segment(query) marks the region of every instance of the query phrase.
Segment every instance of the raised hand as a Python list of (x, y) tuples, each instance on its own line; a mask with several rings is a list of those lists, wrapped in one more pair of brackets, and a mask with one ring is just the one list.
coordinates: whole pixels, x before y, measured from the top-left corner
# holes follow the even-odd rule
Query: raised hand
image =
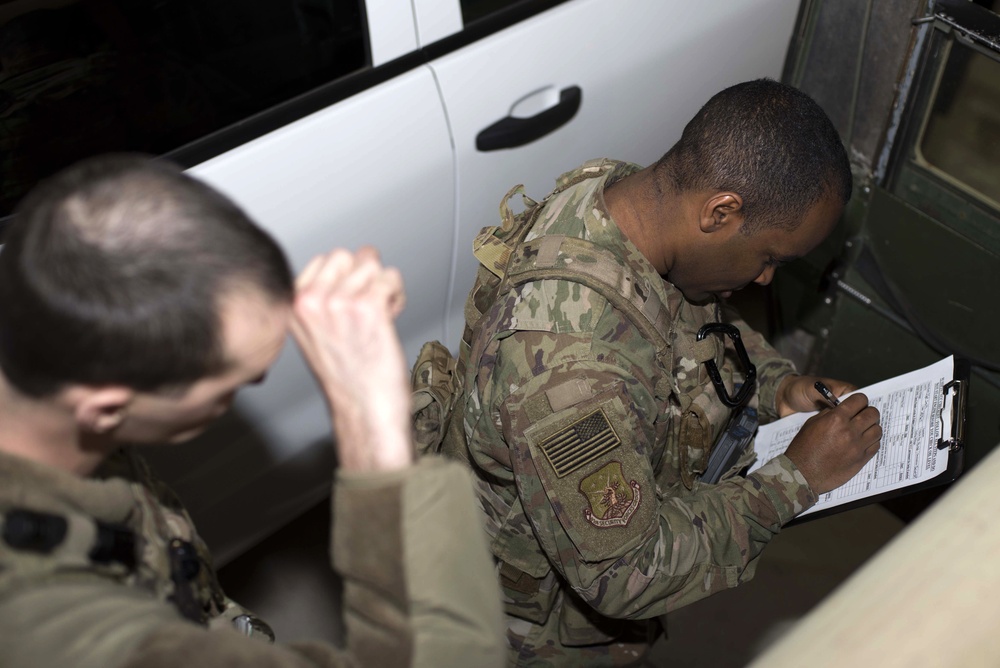
[(391, 470), (409, 465), (414, 459), (410, 438), (410, 392), (405, 357), (393, 322), (405, 304), (402, 278), (396, 269), (383, 267), (376, 250), (364, 247), (355, 254), (339, 249), (313, 259), (297, 279), (292, 334), (328, 400), (332, 416), (340, 466), (346, 470)]

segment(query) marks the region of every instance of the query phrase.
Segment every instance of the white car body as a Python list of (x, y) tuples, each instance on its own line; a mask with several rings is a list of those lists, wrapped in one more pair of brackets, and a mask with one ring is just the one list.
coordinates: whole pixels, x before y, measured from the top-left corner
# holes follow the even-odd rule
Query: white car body
[[(366, 0), (372, 68), (391, 67), (396, 59), (420, 51), (426, 59), (383, 81), (194, 166), (189, 171), (228, 194), (282, 243), (297, 271), (314, 255), (335, 247), (377, 246), (385, 263), (399, 267), (407, 284), (408, 305), (397, 325), (411, 361), (424, 341), (439, 339), (455, 350), (463, 327), (463, 304), (476, 272), (470, 242), (482, 227), (497, 223), (499, 201), (511, 186), (522, 183), (531, 197), (543, 198), (560, 174), (591, 158), (610, 157), (649, 165), (676, 141), (685, 123), (712, 94), (733, 83), (764, 76), (779, 78), (799, 7), (792, 0), (742, 0), (694, 2), (675, 0), (569, 0), (559, 3), (512, 2), (527, 8), (540, 3), (550, 7), (470, 40), (465, 34), (459, 0)], [(264, 384), (242, 390), (231, 414), (192, 443), (147, 452), (154, 465), (184, 500), (222, 565), (327, 495), (333, 466), (329, 418), (320, 394), (293, 344), (289, 343)], [(575, 86), (583, 93), (580, 108), (568, 123), (521, 147), (484, 152), (476, 150), (477, 133), (505, 116), (530, 117), (557, 103), (563, 90)]]

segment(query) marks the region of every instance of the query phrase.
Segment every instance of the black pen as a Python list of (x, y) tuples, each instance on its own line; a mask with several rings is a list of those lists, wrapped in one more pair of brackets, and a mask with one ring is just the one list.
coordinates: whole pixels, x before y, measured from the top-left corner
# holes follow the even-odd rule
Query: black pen
[(833, 407), (838, 406), (840, 402), (839, 400), (824, 383), (820, 381), (815, 381), (814, 386)]

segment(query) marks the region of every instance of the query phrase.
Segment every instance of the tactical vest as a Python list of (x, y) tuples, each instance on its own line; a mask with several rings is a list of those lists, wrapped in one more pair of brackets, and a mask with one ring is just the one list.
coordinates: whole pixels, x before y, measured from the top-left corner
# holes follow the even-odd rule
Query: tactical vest
[[(664, 304), (648, 281), (608, 250), (575, 236), (545, 235), (525, 241), (548, 201), (567, 189), (621, 167), (621, 162), (593, 161), (559, 181), (557, 188), (539, 203), (526, 196), (522, 184), (508, 191), (500, 205), (501, 226), (484, 228), (474, 241), (474, 253), (480, 263), (477, 280), (465, 306), (466, 325), (457, 362), (440, 343), (426, 344), (414, 369), (415, 405), (418, 409), (415, 434), (420, 452), (440, 452), (452, 458), (470, 461), (463, 421), (468, 388), (473, 388), (484, 352), (507, 324), (490, 318), (492, 308), (524, 284), (542, 280), (570, 281), (586, 286), (601, 295), (636, 328), (655, 350), (655, 395), (667, 402), (673, 396), (677, 418), (672, 437), (680, 443), (679, 461), (653, 463), (660, 482), (666, 486), (678, 482), (691, 490), (704, 467), (716, 435), (729, 416), (729, 409), (720, 403), (704, 370), (703, 362), (714, 359), (730, 387), (733, 379), (723, 362), (724, 344), (714, 336), (697, 342), (693, 336), (677, 336), (672, 328), (680, 315), (696, 320), (705, 309), (691, 306), (678, 295), (677, 304)], [(507, 612), (543, 624), (553, 607), (558, 588), (547, 557), (532, 536), (500, 525), (491, 527), (492, 548), (498, 559)], [(563, 605), (562, 628), (578, 628), (580, 644), (603, 641), (612, 637), (596, 633), (583, 610)], [(677, 384), (676, 367), (680, 359), (695, 361), (697, 368), (699, 390), (684, 392)], [(512, 213), (509, 201), (520, 193), (526, 209), (520, 214)], [(661, 473), (679, 472), (680, 480), (659, 479)], [(750, 452), (731, 472), (749, 464)], [(717, 308), (707, 322), (721, 319)], [(678, 309), (692, 309), (690, 313), (680, 313)]]
[[(462, 425), (463, 399), (468, 367), (476, 368), (484, 350), (499, 332), (484, 330), (490, 325), (484, 317), (499, 300), (526, 283), (543, 280), (557, 280), (577, 282), (599, 293), (654, 345), (657, 372), (656, 396), (680, 396), (682, 441), (690, 444), (687, 465), (681, 467), (685, 485), (691, 489), (699, 471), (697, 463), (707, 456), (717, 426), (723, 423), (729, 411), (709, 393), (702, 402), (676, 387), (672, 368), (674, 359), (693, 359), (699, 365), (714, 358), (721, 370), (724, 347), (715, 336), (697, 342), (691, 338), (676, 340), (671, 329), (673, 322), (669, 305), (662, 303), (653, 287), (609, 251), (581, 238), (551, 235), (524, 241), (548, 201), (568, 188), (621, 167), (621, 163), (595, 159), (563, 179), (541, 203), (527, 197), (521, 184), (507, 192), (500, 205), (501, 226), (484, 227), (474, 242), (474, 254), (480, 262), (475, 286), (466, 301), (464, 330), (457, 362), (439, 342), (426, 343), (413, 369), (415, 438), (420, 453), (439, 452), (467, 461)], [(526, 210), (516, 215), (511, 211), (509, 201), (520, 193)], [(707, 377), (699, 384), (712, 393)]]
[[(415, 442), (421, 454), (440, 451), (453, 457), (467, 460), (461, 435), (463, 382), (467, 366), (465, 360), (477, 360), (486, 342), (481, 335), (485, 324), (483, 316), (503, 296), (524, 283), (546, 279), (575, 281), (594, 289), (623, 311), (648, 339), (656, 342), (658, 363), (668, 351), (668, 314), (651, 289), (641, 294), (634, 287), (637, 280), (631, 271), (606, 251), (585, 240), (558, 236), (542, 237), (525, 244), (524, 239), (534, 225), (546, 202), (562, 191), (582, 181), (602, 174), (614, 167), (614, 163), (599, 161), (590, 169), (584, 168), (577, 177), (561, 183), (540, 203), (525, 195), (523, 183), (507, 192), (500, 204), (501, 226), (484, 227), (474, 241), (473, 253), (480, 263), (475, 285), (465, 304), (465, 325), (457, 362), (443, 345), (436, 341), (425, 344), (413, 368)], [(520, 193), (526, 210), (513, 214), (509, 202)], [(483, 343), (473, 352), (474, 341)]]
[(198, 536), (186, 512), (171, 491), (152, 476), (144, 461), (131, 453), (118, 452), (102, 468), (120, 483), (129, 487), (134, 505), (129, 509), (127, 522), (111, 523), (98, 519), (42, 488), (32, 488), (29, 496), (0, 488), (0, 601), (36, 586), (108, 580), (122, 586), (139, 589), (174, 606), (181, 616), (199, 625), (214, 627), (232, 624), (246, 634), (273, 640), (273, 634), (267, 626), (228, 599), (224, 594), (216, 578), (207, 546)]

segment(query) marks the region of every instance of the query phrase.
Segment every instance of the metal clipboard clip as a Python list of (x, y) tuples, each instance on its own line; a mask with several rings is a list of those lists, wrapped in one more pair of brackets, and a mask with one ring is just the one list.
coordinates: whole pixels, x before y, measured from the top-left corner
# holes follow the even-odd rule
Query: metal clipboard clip
[(948, 448), (952, 451), (959, 450), (965, 443), (965, 420), (967, 397), (967, 381), (956, 379), (942, 385), (944, 397), (940, 418), (942, 429), (938, 449)]

